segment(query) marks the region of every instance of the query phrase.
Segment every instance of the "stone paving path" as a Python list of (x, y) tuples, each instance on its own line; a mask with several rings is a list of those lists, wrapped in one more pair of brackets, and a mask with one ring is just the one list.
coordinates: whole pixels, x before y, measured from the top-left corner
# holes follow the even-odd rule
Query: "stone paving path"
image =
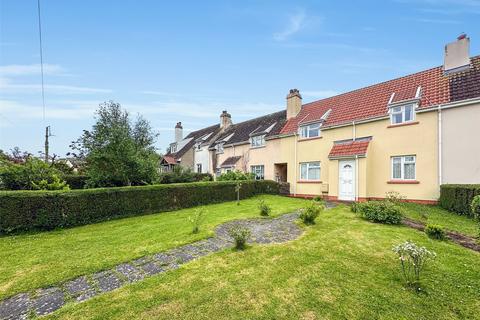
[(129, 283), (136, 282), (153, 275), (177, 268), (182, 264), (209, 254), (233, 247), (233, 240), (228, 234), (229, 229), (234, 226), (245, 226), (252, 232), (248, 243), (280, 243), (295, 239), (301, 235), (302, 229), (293, 222), (298, 218), (298, 214), (293, 213), (270, 219), (254, 219), (233, 221), (222, 224), (216, 228), (214, 237), (172, 249), (168, 251), (144, 257), (118, 265), (114, 268), (89, 275), (85, 275), (72, 280), (52, 287), (39, 289), (32, 293), (21, 293), (0, 302), (0, 320), (27, 319), (35, 315), (40, 316), (48, 314), (60, 308), (69, 301), (81, 302), (103, 293), (114, 290)]

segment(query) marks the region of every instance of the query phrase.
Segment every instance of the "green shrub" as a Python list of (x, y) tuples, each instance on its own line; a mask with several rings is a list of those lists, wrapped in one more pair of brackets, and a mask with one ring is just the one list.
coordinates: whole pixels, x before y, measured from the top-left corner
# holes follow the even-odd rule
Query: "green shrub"
[[(195, 183), (160, 185), (73, 190), (67, 191), (0, 191), (0, 234), (17, 230), (32, 230), (36, 229), (45, 230), (61, 227), (76, 226), (128, 216), (140, 215), (174, 210), (208, 204), (236, 200), (235, 188), (236, 182), (199, 182)], [(273, 181), (263, 180), (265, 181), (243, 181), (240, 194), (241, 198), (247, 198), (259, 194), (278, 194), (278, 184)]]
[(407, 198), (398, 192), (394, 191), (390, 191), (385, 193), (385, 200), (386, 200), (393, 203), (393, 204), (397, 205), (399, 204)]
[(201, 225), (204, 221), (206, 217), (205, 214), (205, 210), (202, 208), (198, 208), (200, 209), (195, 209), (193, 216), (191, 216), (190, 215), (189, 220), (192, 225), (192, 233), (196, 234), (197, 233), (200, 231), (200, 227)]
[(312, 201), (303, 208), (300, 213), (300, 218), (304, 223), (305, 224), (310, 225), (315, 224), (315, 220), (324, 209), (324, 208), (323, 204), (313, 201)]
[(11, 190), (33, 190), (45, 187), (51, 184), (52, 189), (55, 184), (54, 179), (60, 180), (61, 172), (47, 163), (39, 159), (31, 157), (28, 157), (24, 163), (14, 163), (10, 162), (3, 164), (0, 168), (0, 189)]
[(427, 235), (429, 237), (433, 239), (441, 240), (445, 240), (446, 238), (446, 234), (443, 226), (433, 224), (429, 224), (425, 227), (424, 231)]
[(234, 239), (235, 247), (236, 249), (241, 250), (245, 249), (247, 241), (251, 234), (251, 231), (245, 227), (241, 226), (233, 226), (229, 231), (229, 235)]
[(416, 289), (419, 289), (420, 281), (420, 276), (423, 269), (428, 261), (435, 259), (437, 253), (430, 251), (424, 247), (417, 246), (414, 242), (407, 241), (404, 243), (400, 244), (393, 247), (392, 251), (398, 254), (402, 270), (402, 274), (405, 280), (407, 285), (412, 286)]
[(474, 197), (471, 204), (471, 211), (475, 219), (477, 220), (478, 224), (478, 239), (480, 239), (480, 195), (478, 195)]
[(218, 177), (215, 179), (218, 181), (229, 181), (248, 180), (254, 180), (255, 178), (255, 174), (253, 173), (245, 173), (238, 170), (234, 170), (236, 171), (230, 171), (222, 174)]
[(350, 208), (351, 212), (356, 213), (357, 213), (358, 209), (358, 204), (357, 202), (353, 202), (350, 204)]
[(260, 200), (258, 206), (258, 207), (260, 211), (260, 215), (263, 216), (269, 216), (270, 212), (271, 212), (271, 208), (264, 200)]
[(50, 178), (50, 180), (45, 179), (41, 180), (38, 182), (33, 182), (32, 180), (32, 189), (37, 190), (68, 190), (70, 189), (66, 182), (62, 180), (55, 174), (53, 174)]
[(69, 175), (64, 175), (63, 178), (70, 188), (71, 189), (81, 189), (85, 188), (86, 182), (88, 178), (87, 176), (83, 175), (78, 175), (73, 174)]
[(175, 166), (173, 171), (169, 172), (161, 173), (159, 177), (159, 184), (184, 183), (205, 181), (213, 181), (213, 175), (206, 173), (199, 173), (193, 172), (190, 168), (186, 168), (179, 166)]
[(392, 203), (388, 201), (367, 201), (369, 202), (358, 203), (356, 206), (357, 213), (362, 217), (367, 220), (374, 222), (388, 224), (400, 224), (403, 216), (400, 208)]
[(472, 217), (474, 216), (471, 210), (471, 204), (473, 199), (476, 195), (480, 195), (480, 184), (470, 185), (447, 184), (445, 185), (441, 185), (440, 192), (439, 205), (445, 209), (452, 212), (456, 213), (460, 215), (466, 215)]

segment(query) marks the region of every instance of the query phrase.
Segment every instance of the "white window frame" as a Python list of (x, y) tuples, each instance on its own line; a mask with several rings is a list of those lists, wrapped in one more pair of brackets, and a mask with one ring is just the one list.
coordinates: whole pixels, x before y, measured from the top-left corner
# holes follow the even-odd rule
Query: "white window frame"
[[(300, 174), (299, 172), (300, 180), (301, 181), (321, 181), (321, 162), (319, 161), (313, 161), (311, 162), (303, 162), (299, 163), (299, 168)], [(309, 173), (310, 169), (314, 169), (316, 168), (318, 167), (319, 173), (318, 175), (318, 179), (314, 179), (309, 177)], [(306, 166), (306, 177), (302, 176), (302, 166)]]
[(202, 164), (201, 163), (197, 163), (196, 165), (197, 173), (202, 173)]
[[(391, 124), (395, 125), (412, 122), (415, 121), (416, 114), (415, 110), (416, 108), (416, 104), (414, 103), (410, 103), (408, 104), (395, 106), (391, 106), (389, 112), (390, 112), (390, 116)], [(406, 113), (405, 111), (406, 107), (411, 107), (411, 119), (407, 120), (405, 118)], [(401, 122), (394, 122), (395, 115), (401, 114), (402, 117)]]
[(251, 148), (256, 148), (265, 146), (265, 135), (256, 135), (258, 136), (253, 136), (250, 138)]
[[(306, 138), (304, 139), (311, 138), (320, 137), (321, 135), (321, 123), (311, 123), (311, 124), (300, 126), (300, 134), (301, 138)], [(318, 130), (318, 132), (316, 135), (312, 135), (311, 132), (316, 130)]]
[[(398, 181), (396, 180), (411, 181), (416, 181), (417, 176), (416, 171), (417, 166), (416, 165), (416, 155), (405, 155), (403, 156), (392, 156), (391, 159), (391, 180)], [(412, 178), (405, 178), (405, 164), (414, 164), (414, 177)], [(394, 175), (394, 159), (400, 159), (401, 169), (401, 171), (400, 178), (395, 178)], [(409, 157), (413, 157), (413, 161), (407, 161), (406, 158)]]
[(217, 143), (216, 149), (216, 153), (219, 154), (224, 153), (224, 143), (219, 143), (218, 145)]
[(201, 144), (203, 144), (201, 142), (197, 142), (196, 146), (196, 150), (199, 151), (201, 151), (202, 148)]
[(174, 153), (177, 152), (177, 144), (175, 143), (171, 145), (170, 149), (170, 153)]
[(264, 180), (265, 178), (265, 169), (264, 165), (252, 165), (250, 168), (251, 173), (254, 173), (255, 175), (255, 179), (258, 180)]

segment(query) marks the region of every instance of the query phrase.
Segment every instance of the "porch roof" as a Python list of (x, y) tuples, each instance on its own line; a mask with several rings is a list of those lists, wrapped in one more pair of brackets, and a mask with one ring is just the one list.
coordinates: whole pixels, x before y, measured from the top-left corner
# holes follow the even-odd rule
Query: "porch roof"
[(226, 159), (221, 165), (221, 167), (231, 167), (235, 165), (241, 157), (242, 156), (234, 156)]
[(328, 157), (331, 159), (348, 157), (355, 156), (362, 156), (362, 157), (366, 156), (367, 150), (369, 145), (370, 139), (364, 139), (362, 140), (352, 140), (344, 142), (335, 143), (330, 152)]

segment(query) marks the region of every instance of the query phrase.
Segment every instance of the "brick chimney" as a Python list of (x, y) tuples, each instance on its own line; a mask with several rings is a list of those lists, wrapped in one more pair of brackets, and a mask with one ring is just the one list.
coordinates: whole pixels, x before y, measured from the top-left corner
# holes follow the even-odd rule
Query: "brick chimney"
[(225, 109), (220, 116), (220, 128), (224, 130), (228, 128), (232, 123), (231, 116)]
[(458, 37), (456, 41), (448, 44), (445, 46), (444, 67), (444, 73), (447, 74), (453, 73), (467, 69), (470, 67), (470, 58), (469, 54), (470, 40), (466, 35), (467, 34), (463, 34)]
[(175, 127), (175, 142), (180, 142), (183, 138), (183, 128), (181, 122), (177, 122), (176, 126)]
[(298, 89), (291, 89), (289, 93), (286, 98), (287, 100), (287, 120), (291, 118), (296, 117), (300, 111), (302, 106), (302, 97)]

